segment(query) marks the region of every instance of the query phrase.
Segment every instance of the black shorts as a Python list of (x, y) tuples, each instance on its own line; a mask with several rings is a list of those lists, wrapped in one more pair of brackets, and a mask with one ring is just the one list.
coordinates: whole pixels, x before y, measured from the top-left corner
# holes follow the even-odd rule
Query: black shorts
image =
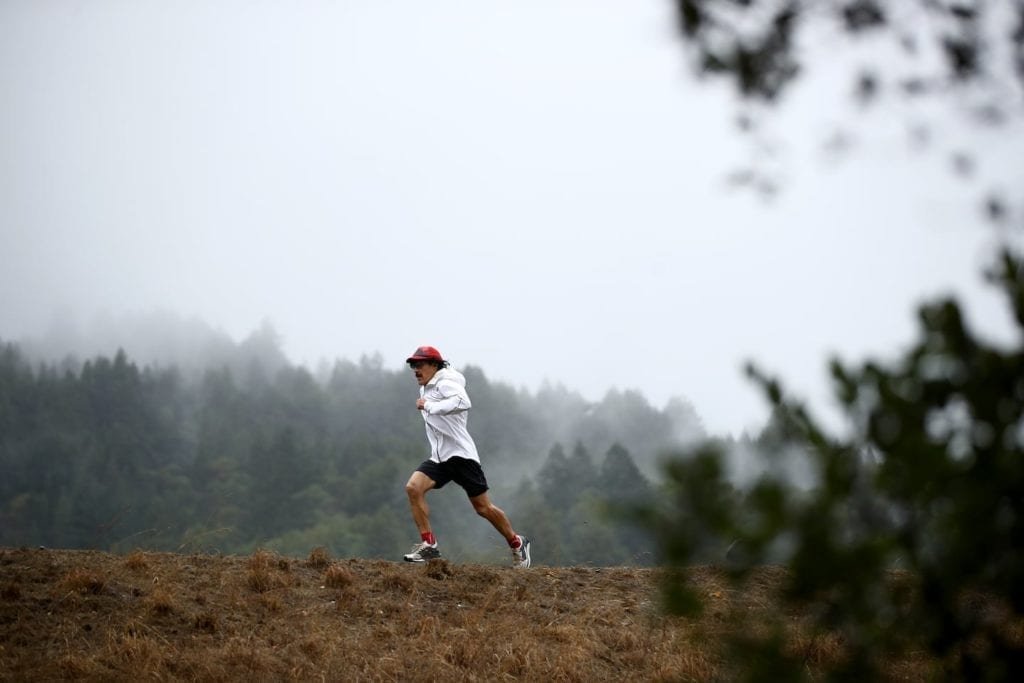
[(452, 457), (442, 463), (429, 460), (423, 462), (416, 471), (421, 472), (435, 482), (434, 488), (439, 489), (450, 481), (454, 481), (466, 491), (467, 495), (471, 498), (485, 493), (489, 487), (482, 469), (479, 463), (468, 458)]

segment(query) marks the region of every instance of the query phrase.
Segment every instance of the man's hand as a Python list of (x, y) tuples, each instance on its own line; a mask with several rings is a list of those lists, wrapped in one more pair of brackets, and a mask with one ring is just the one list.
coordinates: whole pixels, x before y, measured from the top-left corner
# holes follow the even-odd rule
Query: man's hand
[(426, 402), (424, 398), (419, 398), (418, 400), (417, 398), (416, 406), (418, 410), (424, 410)]

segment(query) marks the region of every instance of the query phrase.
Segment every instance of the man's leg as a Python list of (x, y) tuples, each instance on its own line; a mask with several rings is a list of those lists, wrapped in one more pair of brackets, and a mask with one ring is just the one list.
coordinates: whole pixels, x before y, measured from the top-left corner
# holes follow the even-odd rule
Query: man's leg
[(510, 522), (504, 512), (490, 501), (488, 494), (485, 492), (477, 496), (468, 498), (478, 514), (488, 520), (494, 527), (510, 544), (515, 541), (516, 535)]
[(490, 501), (489, 497), (486, 492), (469, 499), (478, 514), (488, 520), (494, 527), (507, 541), (512, 553), (512, 566), (516, 568), (527, 568), (531, 567), (530, 546), (530, 540), (516, 534), (508, 518), (504, 512)]
[(436, 482), (422, 472), (416, 471), (412, 475), (406, 485), (406, 489), (414, 521), (420, 533), (422, 542), (414, 547), (410, 553), (404, 555), (403, 559), (408, 562), (415, 562), (420, 563), (440, 558), (441, 554), (437, 547), (436, 539), (432, 533), (429, 521), (429, 510), (425, 498), (426, 492), (435, 487)]
[(426, 492), (435, 487), (435, 481), (420, 471), (414, 471), (405, 487), (409, 501), (413, 519), (421, 536), (432, 533), (429, 518), (429, 508), (426, 501)]

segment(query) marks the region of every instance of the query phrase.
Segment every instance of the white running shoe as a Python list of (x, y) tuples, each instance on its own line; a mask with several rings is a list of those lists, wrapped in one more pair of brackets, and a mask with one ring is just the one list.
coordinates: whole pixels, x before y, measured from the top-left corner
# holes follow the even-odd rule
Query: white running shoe
[(440, 558), (441, 554), (436, 545), (431, 545), (425, 542), (413, 546), (412, 551), (408, 554), (404, 555), (405, 562), (416, 562), (421, 563), (426, 561)]
[(512, 556), (513, 560), (512, 564), (513, 568), (520, 569), (524, 569), (529, 568), (531, 564), (530, 547), (531, 542), (528, 538), (519, 536), (521, 543), (520, 547), (511, 549)]

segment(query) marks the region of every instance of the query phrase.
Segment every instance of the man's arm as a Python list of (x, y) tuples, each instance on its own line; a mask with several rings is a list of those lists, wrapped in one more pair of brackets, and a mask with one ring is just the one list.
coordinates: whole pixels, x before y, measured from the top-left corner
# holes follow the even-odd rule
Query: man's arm
[[(464, 388), (456, 382), (450, 381), (441, 381), (436, 387), (437, 391), (444, 397), (436, 401), (421, 399), (417, 402), (417, 406), (429, 415), (446, 415), (465, 411), (470, 409), (472, 404), (467, 393)], [(419, 405), (422, 400), (422, 406)]]

